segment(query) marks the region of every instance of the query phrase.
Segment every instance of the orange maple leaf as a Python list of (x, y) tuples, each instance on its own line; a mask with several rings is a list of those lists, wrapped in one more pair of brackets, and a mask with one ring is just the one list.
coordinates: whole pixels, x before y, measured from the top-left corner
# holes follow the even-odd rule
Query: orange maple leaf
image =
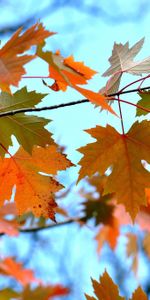
[(10, 199), (12, 192), (13, 187), (16, 186), (15, 198), (17, 209), (20, 215), (26, 212), (32, 211), (37, 217), (41, 216), (48, 217), (54, 220), (55, 211), (56, 205), (53, 194), (61, 189), (63, 185), (59, 184), (52, 176), (41, 175), (44, 173), (55, 175), (59, 170), (63, 170), (72, 165), (70, 161), (62, 154), (58, 152), (56, 146), (51, 145), (45, 148), (37, 147), (33, 148), (32, 156), (31, 156), (21, 148), (17, 152), (13, 157), (9, 158), (0, 159), (0, 204), (4, 204), (3, 203), (5, 199)]
[(132, 299), (130, 300), (148, 300), (148, 298), (144, 291), (140, 288), (142, 287), (138, 287), (135, 291), (132, 296)]
[(94, 291), (96, 298), (95, 297), (91, 297), (87, 295), (86, 296), (87, 300), (109, 300), (125, 300), (123, 296), (122, 298), (119, 294), (119, 291), (117, 285), (113, 283), (112, 279), (110, 277), (106, 271), (105, 271), (103, 275), (100, 278), (99, 282), (93, 279), (92, 278), (92, 283)]
[(86, 84), (87, 80), (91, 79), (93, 75), (97, 73), (97, 72), (86, 66), (81, 62), (75, 62), (72, 56), (65, 58), (61, 56), (60, 52), (53, 53), (50, 51), (43, 52), (42, 47), (43, 46), (39, 46), (37, 50), (37, 55), (44, 60), (49, 64), (49, 77), (54, 79), (55, 81), (51, 86), (44, 82), (44, 84), (48, 86), (50, 88), (55, 91), (60, 91), (58, 90), (66, 91), (67, 87), (69, 86), (73, 88), (93, 103), (101, 106), (102, 108), (107, 110), (114, 114), (116, 113), (113, 110), (108, 104), (105, 97), (99, 93), (91, 91), (87, 89), (77, 86), (79, 83), (79, 85)]
[[(85, 295), (87, 300), (125, 300), (125, 298), (120, 296), (119, 293), (118, 287), (117, 286), (112, 280), (106, 271), (104, 273), (100, 278), (99, 282), (93, 279), (92, 278), (92, 283), (94, 291), (96, 298), (88, 295)], [(138, 287), (133, 294), (131, 299), (129, 300), (148, 300), (148, 298), (144, 292), (140, 287)]]
[(95, 200), (95, 192), (86, 193), (80, 192), (81, 196), (83, 196), (87, 201), (83, 203), (84, 207), (84, 212), (85, 216), (82, 219), (82, 221), (86, 221), (91, 218), (95, 218), (96, 225), (100, 225), (95, 238), (97, 242), (97, 250), (99, 254), (104, 244), (106, 241), (113, 250), (116, 247), (118, 238), (120, 234), (120, 226), (128, 224), (133, 224), (129, 215), (125, 210), (124, 206), (120, 204), (118, 206), (116, 203), (116, 198), (115, 193), (108, 194), (104, 194), (105, 189), (108, 180), (108, 176), (102, 176), (98, 173), (88, 179), (88, 183), (94, 187), (99, 195)]
[(119, 134), (114, 128), (108, 125), (106, 128), (98, 126), (96, 128), (85, 130), (93, 136), (97, 141), (79, 149), (79, 150), (84, 156), (80, 161), (81, 168), (79, 178), (80, 179), (87, 175), (87, 176), (91, 176), (97, 172), (103, 175), (110, 166), (111, 169), (111, 173), (108, 178), (104, 193), (110, 193), (115, 192), (117, 202), (125, 205), (126, 209), (134, 220), (142, 204), (144, 206), (147, 205), (145, 194), (145, 188), (150, 186), (150, 173), (142, 166), (142, 160), (150, 162), (150, 122), (148, 121), (134, 123), (128, 133), (123, 135)]
[(7, 258), (0, 262), (0, 273), (7, 276), (10, 276), (16, 279), (21, 285), (25, 286), (33, 282), (37, 282), (38, 283), (42, 281), (37, 279), (36, 279), (32, 270), (26, 269), (23, 268), (22, 264), (15, 261), (11, 257), (7, 257)]
[(18, 84), (20, 80), (22, 75), (26, 73), (24, 68), (23, 65), (35, 58), (35, 55), (19, 55), (26, 51), (30, 49), (33, 45), (38, 45), (38, 44), (43, 42), (45, 38), (46, 38), (54, 34), (53, 32), (50, 32), (44, 29), (43, 25), (41, 23), (37, 23), (24, 32), (21, 36), (20, 34), (23, 28), (20, 28), (16, 31), (12, 37), (0, 50), (0, 87), (2, 90), (10, 93), (10, 85), (18, 86)]
[(95, 238), (98, 244), (97, 247), (98, 254), (101, 250), (103, 245), (107, 242), (112, 249), (114, 249), (116, 247), (118, 238), (120, 233), (120, 227), (117, 219), (115, 218), (113, 218), (111, 224), (106, 225), (102, 225), (99, 230)]

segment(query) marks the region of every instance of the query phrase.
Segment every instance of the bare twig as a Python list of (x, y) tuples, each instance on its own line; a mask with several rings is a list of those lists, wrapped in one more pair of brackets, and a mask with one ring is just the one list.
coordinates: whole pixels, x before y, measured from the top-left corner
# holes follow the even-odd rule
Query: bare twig
[[(80, 220), (78, 219), (79, 220), (75, 219), (70, 219), (62, 222), (56, 223), (54, 223), (44, 227), (39, 227), (31, 228), (19, 229), (19, 232), (22, 233), (32, 233), (41, 231), (54, 228), (58, 227), (63, 226), (74, 223), (75, 222)], [(0, 233), (0, 237), (1, 236), (5, 235), (5, 233)]]
[[(80, 100), (74, 101), (51, 106), (45, 106), (38, 108), (33, 107), (31, 108), (23, 108), (10, 111), (2, 112), (0, 114), (0, 119), (1, 117), (12, 116), (21, 113), (32, 112), (36, 112), (48, 110), (52, 110), (61, 108), (70, 106), (91, 102), (87, 99), (82, 99)], [(127, 91), (117, 92), (112, 94), (106, 95), (109, 97), (117, 96), (119, 95), (132, 93), (140, 91), (138, 90), (140, 89), (132, 89)], [(141, 89), (140, 90), (143, 91), (149, 89), (150, 89), (150, 86), (148, 86)], [(130, 102), (127, 102), (127, 104), (130, 104)], [(124, 103), (126, 102), (125, 100)], [(131, 104), (132, 106), (132, 103)]]

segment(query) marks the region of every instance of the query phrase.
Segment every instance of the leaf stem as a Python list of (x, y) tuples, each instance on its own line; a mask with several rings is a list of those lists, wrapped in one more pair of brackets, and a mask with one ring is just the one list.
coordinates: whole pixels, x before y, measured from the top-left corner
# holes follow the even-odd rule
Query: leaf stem
[[(150, 109), (145, 108), (137, 104), (135, 104), (133, 103), (119, 98), (119, 103), (120, 102), (133, 106), (142, 110), (146, 112), (150, 113)], [(114, 98), (111, 100), (116, 101), (118, 101), (118, 99)]]
[(123, 117), (122, 113), (120, 99), (118, 94), (118, 98), (117, 101), (118, 99), (118, 104), (120, 116), (121, 124), (122, 130), (122, 134), (125, 135), (124, 125), (123, 121)]
[(49, 76), (36, 76), (32, 75), (34, 76), (22, 76), (23, 79), (42, 79), (45, 78), (43, 79), (50, 78)]
[[(123, 94), (124, 90), (133, 85), (137, 83), (142, 81), (142, 82), (147, 79), (150, 78), (150, 74), (146, 76), (136, 80), (130, 83), (125, 86), (120, 90), (118, 92), (119, 96), (121, 94)], [(139, 90), (138, 88), (137, 91)]]

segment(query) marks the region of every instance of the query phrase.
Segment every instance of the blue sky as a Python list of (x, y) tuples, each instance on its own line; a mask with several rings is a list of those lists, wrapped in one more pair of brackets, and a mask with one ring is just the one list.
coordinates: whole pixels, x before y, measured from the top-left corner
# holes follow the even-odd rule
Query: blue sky
[[(107, 78), (102, 78), (101, 75), (109, 66), (108, 59), (111, 53), (114, 42), (123, 43), (129, 41), (131, 46), (145, 35), (145, 44), (138, 58), (143, 58), (150, 55), (149, 51), (150, 39), (149, 23), (150, 17), (150, 11), (141, 19), (134, 21), (113, 23), (105, 21), (100, 17), (92, 17), (81, 11), (67, 7), (57, 10), (54, 14), (41, 20), (50, 31), (56, 31), (59, 33), (48, 40), (46, 50), (55, 50), (60, 49), (63, 55), (68, 55), (73, 54), (76, 60), (86, 62), (84, 63), (99, 72), (90, 83), (88, 87), (95, 91), (99, 90), (106, 82)], [(119, 119), (108, 113), (104, 112), (100, 114), (98, 108), (95, 109), (93, 105), (89, 103), (57, 110), (38, 113), (40, 116), (44, 116), (52, 120), (48, 127), (54, 134), (56, 141), (66, 147), (66, 152), (75, 164), (82, 156), (74, 150), (91, 141), (91, 138), (82, 130), (99, 125), (105, 126), (107, 122), (120, 130), (120, 123)], [(95, 276), (98, 278), (99, 273), (104, 269), (105, 264), (103, 261), (100, 268), (97, 264), (97, 258), (89, 255), (84, 256), (84, 245), (93, 254), (95, 250), (95, 244), (90, 243), (92, 234), (93, 233), (89, 233), (86, 241), (84, 242), (83, 231), (76, 233), (77, 229), (75, 228), (71, 231), (79, 236), (78, 247), (74, 250), (82, 255), (82, 267), (86, 268), (86, 275), (84, 284), (87, 288), (86, 293), (90, 288), (90, 276)], [(69, 102), (75, 100), (84, 98), (78, 93), (69, 88), (67, 93), (60, 92), (56, 93), (46, 88), (39, 79), (23, 79), (19, 87), (27, 85), (29, 90), (36, 90), (37, 92), (50, 93), (43, 102), (43, 105), (50, 105)], [(100, 1), (103, 8), (114, 15), (120, 13), (126, 16), (134, 13), (137, 8), (146, 1), (129, 0), (116, 1), (114, 6), (114, 0)], [(27, 75), (48, 75), (47, 65), (39, 59), (36, 59), (27, 66)], [(122, 104), (126, 130), (130, 127), (134, 119), (134, 109)], [(14, 15), (7, 11), (2, 16), (0, 23), (3, 24), (6, 19), (15, 21), (19, 15)], [(64, 184), (69, 179), (70, 182), (74, 181), (77, 174), (74, 170), (69, 176), (62, 179)], [(135, 81), (136, 77), (127, 76), (124, 80), (124, 84), (130, 79)], [(25, 14), (26, 9), (22, 6), (21, 17)], [(97, 1), (87, 1), (87, 3), (97, 3)], [(131, 95), (124, 98), (130, 100)], [(106, 254), (110, 254), (107, 248)], [(26, 5), (31, 1), (27, 0)], [(63, 237), (66, 234), (64, 229)], [(111, 263), (109, 269), (111, 273)], [(35, 5), (39, 4), (37, 0)], [(117, 109), (117, 105), (113, 107)], [(17, 3), (19, 1), (12, 1)]]

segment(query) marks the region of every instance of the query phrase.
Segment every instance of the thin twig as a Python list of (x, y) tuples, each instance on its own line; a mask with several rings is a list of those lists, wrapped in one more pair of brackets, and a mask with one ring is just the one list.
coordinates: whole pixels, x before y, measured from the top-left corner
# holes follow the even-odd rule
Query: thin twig
[[(74, 101), (51, 106), (45, 106), (38, 108), (32, 107), (34, 108), (23, 108), (10, 111), (5, 112), (1, 112), (0, 115), (0, 119), (1, 117), (12, 116), (21, 113), (32, 112), (36, 112), (48, 110), (52, 110), (61, 108), (70, 106), (91, 102), (87, 99), (83, 99), (75, 101)], [(125, 94), (137, 92), (140, 91), (137, 89), (133, 89), (131, 90), (114, 93), (107, 95), (107, 97), (111, 97), (120, 95)], [(143, 91), (149, 89), (150, 89), (150, 86), (148, 86), (141, 89)], [(126, 101), (127, 105), (128, 104), (131, 103)], [(132, 103), (131, 104), (132, 106)]]
[[(70, 224), (78, 221), (75, 219), (69, 219), (69, 220), (57, 223), (54, 223), (44, 227), (42, 227), (29, 228), (21, 229), (17, 230), (21, 233), (32, 233), (41, 231), (54, 228)], [(0, 237), (1, 236), (5, 235), (5, 233), (0, 233)]]

